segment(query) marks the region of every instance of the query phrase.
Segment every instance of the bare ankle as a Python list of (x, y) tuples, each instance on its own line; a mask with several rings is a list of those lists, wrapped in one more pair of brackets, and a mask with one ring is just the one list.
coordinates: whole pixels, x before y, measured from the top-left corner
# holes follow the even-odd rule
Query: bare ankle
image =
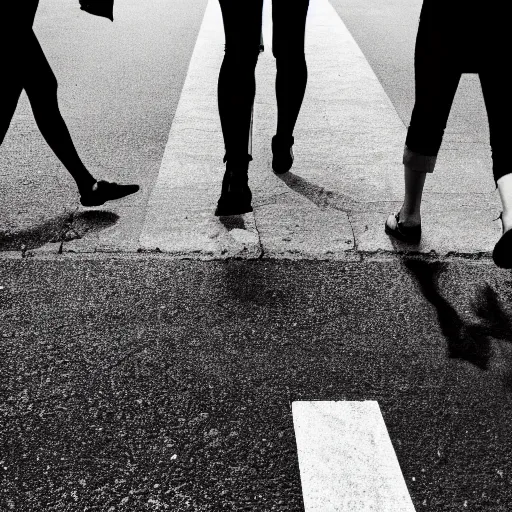
[(421, 217), (420, 210), (414, 209), (409, 209), (402, 206), (399, 214), (400, 222), (405, 226), (415, 226), (421, 224)]

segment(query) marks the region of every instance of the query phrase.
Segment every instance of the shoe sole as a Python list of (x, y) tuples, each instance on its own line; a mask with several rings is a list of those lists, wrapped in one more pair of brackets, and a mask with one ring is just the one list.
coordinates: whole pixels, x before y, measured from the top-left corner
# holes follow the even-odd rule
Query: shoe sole
[(104, 204), (109, 201), (113, 201), (125, 198), (138, 192), (140, 189), (129, 192), (128, 193), (119, 197), (111, 198), (107, 198), (105, 199), (101, 202), (83, 202), (80, 198), (80, 203), (85, 207), (91, 207), (100, 206)]

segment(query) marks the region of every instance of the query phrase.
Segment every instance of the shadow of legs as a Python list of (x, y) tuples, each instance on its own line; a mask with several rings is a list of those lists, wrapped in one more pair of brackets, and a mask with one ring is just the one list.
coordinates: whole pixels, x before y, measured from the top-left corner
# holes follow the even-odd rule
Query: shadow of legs
[(329, 207), (340, 210), (352, 210), (356, 209), (359, 203), (347, 195), (336, 193), (314, 184), (291, 172), (278, 176), (286, 185), (296, 193), (300, 194), (320, 208), (324, 209)]
[(444, 268), (444, 264), (437, 262), (432, 263), (420, 260), (406, 259), (404, 265), (414, 277), (424, 297), (433, 305), (436, 310), (441, 330), (447, 341), (449, 357), (463, 359), (482, 369), (487, 369), (491, 353), (491, 346), (489, 337), (491, 332), (485, 323), (467, 324), (460, 316), (452, 305), (440, 294), (437, 283), (438, 277)]

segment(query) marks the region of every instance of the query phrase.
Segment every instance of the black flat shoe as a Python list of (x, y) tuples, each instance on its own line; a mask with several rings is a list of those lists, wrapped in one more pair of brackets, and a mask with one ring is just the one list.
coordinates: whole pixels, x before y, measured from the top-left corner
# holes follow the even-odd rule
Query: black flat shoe
[(284, 138), (275, 135), (272, 139), (272, 150), (273, 154), (272, 167), (275, 174), (283, 174), (289, 171), (293, 165), (294, 157), (292, 147), (294, 143), (294, 137)]
[[(493, 251), (492, 257), (494, 262), (497, 266), (501, 268), (508, 269), (512, 268), (512, 229), (502, 234), (500, 240), (496, 244)], [(502, 221), (502, 215), (500, 214), (500, 218)]]
[[(419, 244), (421, 237), (421, 225), (408, 227), (404, 226), (399, 219), (399, 212), (389, 216), (385, 224), (385, 232), (389, 235), (403, 242), (413, 244)], [(391, 224), (394, 222), (394, 226)]]
[(139, 185), (132, 184), (128, 185), (122, 185), (101, 180), (96, 182), (92, 189), (90, 191), (82, 192), (80, 197), (80, 201), (83, 206), (90, 207), (103, 205), (106, 201), (116, 200), (137, 192), (139, 189)]

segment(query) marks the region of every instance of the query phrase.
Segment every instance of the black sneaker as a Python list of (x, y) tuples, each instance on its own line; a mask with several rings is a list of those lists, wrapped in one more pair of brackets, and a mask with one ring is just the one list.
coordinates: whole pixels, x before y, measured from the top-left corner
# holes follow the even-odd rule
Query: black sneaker
[(285, 138), (275, 135), (272, 139), (272, 150), (273, 154), (272, 167), (275, 174), (283, 174), (289, 171), (293, 165), (294, 157), (292, 147), (294, 143), (294, 137)]
[(139, 189), (139, 185), (132, 184), (128, 185), (122, 185), (101, 180), (96, 182), (90, 191), (82, 192), (80, 197), (80, 201), (83, 206), (90, 207), (103, 205), (106, 201), (116, 200), (137, 192)]

